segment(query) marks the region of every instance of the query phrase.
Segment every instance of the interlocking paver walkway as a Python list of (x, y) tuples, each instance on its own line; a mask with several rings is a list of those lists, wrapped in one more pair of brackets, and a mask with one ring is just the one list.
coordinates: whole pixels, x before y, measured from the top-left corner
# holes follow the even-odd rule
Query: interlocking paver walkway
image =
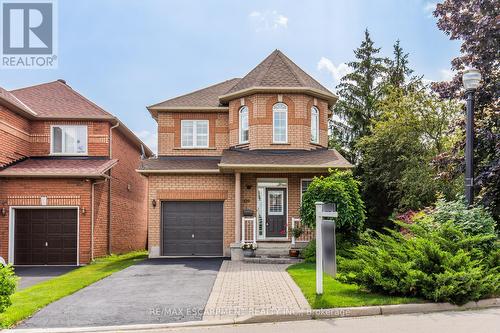
[(288, 314), (303, 310), (311, 309), (309, 304), (298, 287), (286, 272), (287, 264), (260, 264), (246, 263), (239, 261), (224, 261), (218, 274), (204, 312), (203, 320), (232, 318), (249, 315), (266, 314)]

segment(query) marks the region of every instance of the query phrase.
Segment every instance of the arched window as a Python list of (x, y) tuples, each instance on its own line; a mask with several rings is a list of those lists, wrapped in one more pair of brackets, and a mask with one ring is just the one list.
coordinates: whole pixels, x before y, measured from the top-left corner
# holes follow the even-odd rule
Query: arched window
[(249, 139), (249, 126), (248, 119), (249, 115), (248, 108), (247, 106), (242, 106), (239, 111), (239, 142), (240, 144), (244, 143), (248, 143)]
[(311, 125), (310, 123), (311, 131), (311, 142), (315, 143), (319, 143), (319, 111), (317, 107), (313, 106), (311, 109)]
[(276, 103), (273, 107), (273, 143), (287, 143), (287, 127), (288, 123), (287, 118), (288, 108), (286, 104), (279, 102), (281, 103)]

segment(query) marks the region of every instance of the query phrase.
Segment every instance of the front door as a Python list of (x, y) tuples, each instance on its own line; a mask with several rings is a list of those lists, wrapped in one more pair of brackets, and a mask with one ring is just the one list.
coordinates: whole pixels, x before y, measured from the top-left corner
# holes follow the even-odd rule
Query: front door
[(286, 189), (282, 188), (266, 188), (266, 237), (286, 237), (286, 213), (287, 209), (286, 204)]

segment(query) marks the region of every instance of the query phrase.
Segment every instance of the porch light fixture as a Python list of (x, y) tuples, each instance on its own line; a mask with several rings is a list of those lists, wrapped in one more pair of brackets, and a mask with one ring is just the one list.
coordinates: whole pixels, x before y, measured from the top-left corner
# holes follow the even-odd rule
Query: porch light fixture
[(86, 214), (86, 210), (85, 207), (83, 207), (81, 208), (81, 212), (84, 216)]
[(7, 212), (5, 207), (2, 207), (0, 211), (2, 216), (6, 216)]
[(155, 208), (157, 204), (156, 199), (154, 199), (153, 198), (152, 203), (153, 208)]

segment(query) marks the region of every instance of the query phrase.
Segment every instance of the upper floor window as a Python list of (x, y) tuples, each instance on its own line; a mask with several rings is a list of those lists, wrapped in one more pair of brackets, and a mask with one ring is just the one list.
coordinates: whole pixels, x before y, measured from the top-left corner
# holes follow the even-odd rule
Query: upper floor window
[(311, 142), (316, 143), (320, 142), (319, 141), (319, 111), (317, 107), (313, 106), (311, 109)]
[(88, 150), (87, 143), (87, 126), (77, 125), (51, 125), (51, 146), (50, 153), (56, 155), (87, 155)]
[(239, 143), (248, 143), (249, 139), (249, 125), (248, 120), (249, 114), (248, 107), (244, 106), (240, 108), (239, 113)]
[(286, 104), (279, 102), (281, 103), (276, 103), (273, 107), (273, 143), (287, 143), (287, 118), (288, 108)]
[(181, 148), (208, 148), (209, 144), (208, 134), (209, 132), (209, 120), (181, 120)]

